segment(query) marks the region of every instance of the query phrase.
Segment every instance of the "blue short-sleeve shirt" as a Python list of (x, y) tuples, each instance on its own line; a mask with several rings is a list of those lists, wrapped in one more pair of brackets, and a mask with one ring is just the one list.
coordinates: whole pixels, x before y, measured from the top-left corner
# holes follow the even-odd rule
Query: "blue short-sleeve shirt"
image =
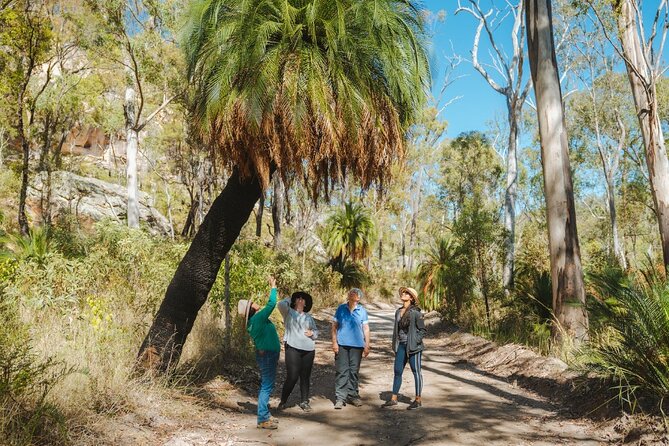
[(342, 346), (364, 348), (365, 344), (363, 325), (368, 324), (368, 314), (364, 307), (359, 304), (350, 312), (347, 302), (338, 307), (333, 317), (333, 321), (337, 322), (337, 343)]

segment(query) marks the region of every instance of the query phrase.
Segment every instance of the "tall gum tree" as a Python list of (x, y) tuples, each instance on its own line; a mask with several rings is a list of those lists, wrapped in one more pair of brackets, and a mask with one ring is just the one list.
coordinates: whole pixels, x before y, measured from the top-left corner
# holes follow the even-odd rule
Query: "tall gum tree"
[[(604, 1), (588, 0), (587, 5), (591, 7), (598, 20), (601, 29), (625, 64), (644, 145), (647, 171), (653, 199), (655, 216), (658, 222), (665, 272), (669, 266), (669, 159), (667, 155), (658, 106), (657, 86), (666, 70), (662, 58), (667, 35), (669, 31), (669, 4), (667, 0), (660, 0), (657, 4), (650, 32), (646, 32), (639, 2), (635, 0), (610, 0)], [(617, 30), (620, 46), (615, 44), (608, 33), (611, 27), (609, 11), (613, 13), (614, 26)]]
[(177, 363), (186, 339), (219, 271), (222, 261), (236, 239), (274, 172), (283, 177), (293, 173), (304, 179), (313, 197), (329, 193), (331, 186), (350, 174), (354, 175), (364, 187), (384, 180), (392, 164), (403, 156), (406, 131), (424, 105), (429, 84), (429, 70), (425, 48), (423, 15), (413, 1), (387, 0), (366, 1), (340, 0), (195, 0), (188, 13), (183, 42), (190, 77), (198, 87), (196, 118), (213, 151), (226, 161), (232, 173), (224, 189), (214, 201), (177, 270), (139, 352), (140, 367), (164, 370)]
[(577, 344), (588, 338), (588, 317), (585, 305), (585, 292), (576, 222), (576, 216), (561, 90), (553, 36), (551, 0), (526, 0), (525, 6), (528, 50), (532, 79), (535, 93), (540, 136), (549, 241), (553, 302), (553, 311), (556, 319), (551, 336), (558, 342), (572, 341)]
[[(493, 7), (485, 13), (479, 0), (467, 0), (464, 7), (459, 0), (456, 13), (465, 12), (474, 17), (478, 22), (471, 53), (473, 66), (494, 90), (505, 97), (507, 108), (507, 117), (509, 129), (506, 156), (506, 185), (504, 197), (504, 227), (506, 232), (505, 247), (505, 259), (503, 269), (503, 287), (508, 291), (513, 288), (513, 281), (515, 257), (515, 235), (516, 217), (515, 212), (517, 191), (518, 173), (517, 147), (519, 138), (522, 109), (530, 89), (530, 79), (524, 79), (524, 46), (525, 26), (523, 10), (523, 0), (507, 3), (508, 12)], [(495, 33), (500, 23), (508, 14), (513, 18), (513, 25), (511, 29), (512, 56), (508, 57)], [(484, 31), (492, 50), (491, 52), (493, 72), (497, 72), (497, 79), (479, 60), (479, 48), (481, 36)]]
[[(665, 269), (669, 267), (669, 165), (658, 107), (657, 84), (664, 72), (661, 59), (669, 23), (667, 16), (669, 9), (668, 0), (661, 0), (658, 5), (650, 36), (646, 40), (639, 5), (636, 0), (616, 0), (614, 4), (620, 42), (644, 143), (650, 184), (655, 206), (655, 211), (659, 227)], [(657, 34), (657, 27), (660, 16), (665, 19), (661, 34)], [(659, 50), (654, 47), (655, 37), (660, 37)]]

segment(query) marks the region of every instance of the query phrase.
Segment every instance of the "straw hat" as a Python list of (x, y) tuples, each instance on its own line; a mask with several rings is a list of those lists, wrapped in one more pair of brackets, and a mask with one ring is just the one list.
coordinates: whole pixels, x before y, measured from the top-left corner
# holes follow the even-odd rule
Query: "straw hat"
[(400, 296), (405, 292), (412, 296), (413, 300), (413, 301), (417, 301), (418, 297), (418, 294), (416, 290), (412, 288), (408, 287), (400, 287), (399, 290), (399, 294)]
[(295, 307), (295, 302), (297, 298), (302, 297), (305, 301), (304, 311), (305, 313), (309, 312), (312, 307), (313, 301), (311, 296), (307, 293), (303, 291), (296, 291), (298, 292), (294, 292), (291, 296), (290, 307), (294, 309)]
[(238, 314), (243, 317), (244, 325), (245, 327), (248, 322), (249, 313), (252, 306), (252, 301), (243, 299), (238, 302)]

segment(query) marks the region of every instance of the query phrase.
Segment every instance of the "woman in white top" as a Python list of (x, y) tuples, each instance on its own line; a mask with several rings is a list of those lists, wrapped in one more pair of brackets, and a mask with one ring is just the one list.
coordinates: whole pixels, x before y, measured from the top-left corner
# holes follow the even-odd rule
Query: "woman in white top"
[(288, 399), (299, 378), (301, 397), (300, 408), (305, 411), (310, 411), (309, 398), (310, 377), (315, 355), (315, 343), (318, 333), (314, 319), (308, 313), (312, 306), (312, 297), (306, 292), (299, 291), (292, 294), (292, 296), (279, 302), (278, 308), (284, 319), (285, 331), (284, 339), (285, 345), (285, 360), (287, 373), (286, 380), (283, 386), (279, 410), (285, 408)]

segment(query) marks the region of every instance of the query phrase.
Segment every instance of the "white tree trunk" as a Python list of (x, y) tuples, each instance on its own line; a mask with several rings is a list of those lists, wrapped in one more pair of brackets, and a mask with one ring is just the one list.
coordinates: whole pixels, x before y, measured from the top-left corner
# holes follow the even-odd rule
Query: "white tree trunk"
[(623, 0), (619, 2), (620, 10), (618, 17), (619, 35), (625, 60), (628, 76), (643, 137), (650, 184), (655, 206), (656, 215), (658, 222), (665, 268), (669, 267), (669, 164), (658, 109), (656, 90), (656, 79), (651, 65), (643, 50), (638, 30), (637, 18), (633, 0)]
[(517, 145), (519, 129), (519, 119), (520, 111), (518, 106), (507, 98), (508, 108), (508, 117), (510, 129), (508, 143), (508, 150), (506, 160), (506, 183), (504, 209), (504, 226), (506, 234), (505, 243), (505, 259), (503, 267), (503, 284), (504, 288), (507, 293), (513, 288), (513, 283), (515, 256), (515, 204), (517, 192)]
[(128, 227), (133, 228), (139, 228), (139, 210), (137, 198), (138, 192), (137, 165), (138, 143), (138, 132), (135, 126), (136, 115), (135, 106), (136, 93), (133, 88), (127, 86), (125, 94), (125, 102), (126, 138), (126, 146), (127, 168), (126, 174), (127, 178), (127, 192), (128, 196), (127, 207), (127, 217)]
[(553, 327), (553, 338), (558, 341), (573, 340), (576, 344), (588, 338), (588, 317), (585, 307), (585, 294), (576, 223), (575, 208), (562, 100), (552, 29), (552, 14), (550, 0), (526, 0), (526, 9), (529, 58), (536, 99), (544, 177), (544, 190), (546, 202), (554, 314), (557, 322)]

